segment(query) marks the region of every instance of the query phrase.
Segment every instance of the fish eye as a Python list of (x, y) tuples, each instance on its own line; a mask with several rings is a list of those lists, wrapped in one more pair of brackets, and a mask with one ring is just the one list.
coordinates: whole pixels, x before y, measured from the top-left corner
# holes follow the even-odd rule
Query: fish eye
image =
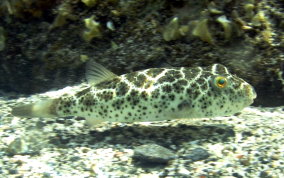
[(225, 88), (227, 86), (228, 82), (227, 78), (222, 76), (218, 76), (214, 78), (214, 86), (218, 87), (219, 88)]

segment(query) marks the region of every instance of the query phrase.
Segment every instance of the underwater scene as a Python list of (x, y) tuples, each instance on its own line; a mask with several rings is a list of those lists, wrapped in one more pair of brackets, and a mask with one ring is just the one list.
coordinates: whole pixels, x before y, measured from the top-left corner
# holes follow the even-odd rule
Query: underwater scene
[(7, 178), (257, 178), (284, 178), (284, 0), (278, 0), (82, 0), (0, 0), (0, 178)]

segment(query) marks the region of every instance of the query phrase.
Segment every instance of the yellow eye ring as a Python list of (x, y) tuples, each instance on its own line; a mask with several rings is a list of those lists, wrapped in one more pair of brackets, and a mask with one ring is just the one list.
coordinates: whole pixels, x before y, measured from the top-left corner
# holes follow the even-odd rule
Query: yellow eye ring
[(227, 78), (222, 76), (218, 76), (214, 78), (214, 85), (219, 88), (225, 88), (228, 84)]

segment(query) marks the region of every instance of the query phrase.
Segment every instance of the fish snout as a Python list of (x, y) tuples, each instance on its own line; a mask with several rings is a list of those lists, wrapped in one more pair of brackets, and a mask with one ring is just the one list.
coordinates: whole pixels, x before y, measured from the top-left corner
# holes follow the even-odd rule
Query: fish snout
[(257, 96), (257, 95), (254, 88), (250, 84), (246, 84), (248, 85), (245, 85), (245, 90), (247, 97), (248, 95), (248, 100), (249, 104), (252, 104), (254, 100)]

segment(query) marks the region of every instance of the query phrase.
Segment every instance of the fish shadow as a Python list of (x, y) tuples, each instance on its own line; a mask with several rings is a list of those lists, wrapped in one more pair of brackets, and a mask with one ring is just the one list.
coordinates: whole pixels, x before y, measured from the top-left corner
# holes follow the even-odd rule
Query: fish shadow
[(130, 124), (126, 124), (122, 126), (113, 126), (108, 129), (102, 131), (94, 130), (88, 130), (83, 133), (79, 134), (63, 133), (59, 133), (54, 137), (50, 139), (50, 143), (55, 145), (59, 147), (75, 147), (80, 145), (89, 146), (102, 142), (106, 144), (113, 145), (119, 144), (124, 145), (131, 148), (138, 145), (150, 143), (153, 143), (168, 147), (168, 146), (173, 144), (178, 146), (186, 142), (202, 141), (214, 143), (215, 142), (226, 142), (230, 138), (235, 136), (235, 131), (233, 130), (233, 126), (229, 126), (224, 124), (198, 125), (178, 124), (173, 126), (165, 125), (152, 125)]

